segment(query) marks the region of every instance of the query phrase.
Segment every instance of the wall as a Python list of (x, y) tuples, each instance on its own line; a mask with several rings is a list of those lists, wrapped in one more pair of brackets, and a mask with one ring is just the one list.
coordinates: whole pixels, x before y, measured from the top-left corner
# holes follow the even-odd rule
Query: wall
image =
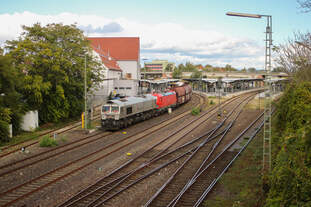
[(39, 128), (39, 124), (38, 111), (30, 111), (26, 113), (22, 118), (22, 122), (21, 126), (22, 130), (27, 131), (34, 131), (38, 126)]
[(121, 94), (128, 96), (136, 96), (138, 93), (138, 80), (115, 80), (114, 83), (114, 89), (116, 92), (117, 93), (123, 95)]
[(131, 73), (131, 79), (140, 79), (139, 73), (140, 71), (140, 69), (137, 61), (117, 61), (117, 62), (122, 70), (123, 72), (123, 77), (126, 77), (126, 73)]

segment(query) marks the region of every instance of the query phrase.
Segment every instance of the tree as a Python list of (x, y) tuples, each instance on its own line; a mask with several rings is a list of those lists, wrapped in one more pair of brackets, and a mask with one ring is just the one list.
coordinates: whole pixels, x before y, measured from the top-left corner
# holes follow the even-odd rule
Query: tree
[(38, 109), (41, 122), (57, 122), (61, 120), (80, 115), (84, 104), (84, 64), (86, 58), (87, 66), (87, 82), (88, 88), (102, 80), (100, 63), (95, 60), (91, 54), (91, 50), (88, 42), (83, 35), (82, 31), (77, 28), (76, 25), (50, 24), (44, 27), (39, 24), (35, 24), (31, 27), (23, 26), (24, 31), (18, 40), (8, 41), (7, 46), (8, 54), (12, 58), (17, 69), (24, 73), (24, 85), (21, 90), (24, 96), (27, 97), (26, 102), (30, 109)]
[(0, 141), (6, 141), (9, 139), (8, 134), (8, 130), (9, 124), (12, 124), (14, 135), (19, 131), (20, 127), (21, 118), (25, 111), (25, 107), (23, 99), (21, 94), (17, 91), (19, 87), (21, 87), (22, 83), (21, 74), (14, 68), (12, 64), (12, 60), (7, 56), (0, 54)]
[(280, 45), (274, 49), (278, 54), (276, 61), (283, 67), (285, 72), (293, 76), (300, 81), (311, 81), (311, 33), (307, 32), (309, 33), (302, 34), (304, 33), (294, 33), (294, 39), (289, 39), (286, 44)]
[(190, 62), (186, 62), (186, 63), (184, 71), (187, 72), (191, 72), (196, 70), (196, 66), (194, 65)]
[(273, 68), (272, 72), (284, 72), (285, 70), (283, 67), (279, 66), (274, 68)]
[(275, 134), (272, 138), (272, 146), (274, 146), (275, 158), (273, 162), (273, 169), (270, 175), (269, 182), (270, 187), (268, 197), (266, 202), (266, 206), (311, 206), (311, 129), (310, 125), (311, 119), (311, 109), (310, 105), (311, 97), (311, 86), (310, 82), (305, 82), (297, 83), (293, 82), (284, 93), (277, 107), (276, 126)]
[(165, 71), (170, 72), (172, 72), (173, 68), (173, 64), (169, 64), (171, 63), (167, 64), (166, 68), (165, 66)]
[(311, 10), (311, 0), (307, 0), (301, 1), (303, 0), (297, 0), (298, 4), (299, 2), (300, 8), (301, 8), (303, 12), (310, 12)]
[(178, 68), (175, 67), (173, 72), (172, 75), (173, 78), (177, 79), (181, 78), (182, 74), (182, 70), (178, 67)]
[(191, 75), (191, 78), (201, 78), (202, 76), (202, 72), (197, 70), (197, 69), (193, 71)]
[(237, 69), (233, 68), (231, 65), (227, 64), (226, 63), (225, 70), (226, 71), (228, 72), (229, 71), (237, 71)]
[(252, 68), (248, 68), (247, 71), (247, 72), (251, 73), (255, 73), (256, 72), (256, 68), (250, 67)]

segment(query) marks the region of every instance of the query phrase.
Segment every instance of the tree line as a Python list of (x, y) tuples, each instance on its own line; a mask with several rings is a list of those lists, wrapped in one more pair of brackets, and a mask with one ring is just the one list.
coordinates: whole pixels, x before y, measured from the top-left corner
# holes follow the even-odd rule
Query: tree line
[(79, 116), (83, 110), (84, 106), (84, 72), (86, 69), (87, 75), (87, 87), (88, 89), (96, 85), (103, 79), (101, 63), (92, 54), (90, 45), (84, 36), (82, 31), (74, 25), (51, 24), (42, 27), (39, 23), (29, 27), (23, 25), (23, 33), (19, 36), (17, 40), (7, 41), (5, 47), (0, 50), (0, 141), (4, 141), (8, 140), (8, 126), (12, 123), (14, 135), (20, 132), (21, 118), (28, 110), (39, 110), (39, 123), (57, 122)]
[(238, 70), (238, 69), (233, 67), (229, 64), (227, 64), (223, 67), (213, 66), (209, 64), (207, 64), (204, 66), (201, 64), (197, 64), (197, 65), (190, 62), (186, 62), (185, 64), (180, 64), (176, 67), (172, 69), (171, 66), (168, 65), (166, 69), (166, 71), (171, 71), (173, 72), (172, 75), (173, 78), (180, 78), (182, 74), (182, 72), (192, 72), (191, 78), (198, 78), (202, 77), (202, 72), (232, 72), (236, 71), (247, 72), (255, 72), (257, 71), (256, 68), (252, 67), (248, 68), (249, 69), (243, 68), (242, 70)]
[[(276, 119), (276, 130), (272, 136), (273, 156), (273, 167), (269, 176), (269, 180), (266, 192), (267, 197), (265, 206), (311, 206), (311, 34), (308, 32), (305, 33), (297, 32), (284, 44), (278, 45), (275, 49), (278, 53), (277, 61), (285, 71), (291, 75), (291, 81), (277, 106)], [(311, 0), (302, 1), (298, 0), (299, 5), (303, 12), (311, 12)]]

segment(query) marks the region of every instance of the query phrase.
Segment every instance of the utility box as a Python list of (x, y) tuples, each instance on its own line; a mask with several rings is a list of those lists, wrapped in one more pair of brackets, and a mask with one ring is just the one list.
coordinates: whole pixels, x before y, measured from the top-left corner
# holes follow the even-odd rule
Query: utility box
[(37, 128), (39, 127), (39, 121), (38, 112), (37, 110), (35, 111), (28, 111), (22, 118), (22, 122), (21, 126), (22, 130), (27, 131), (33, 131)]

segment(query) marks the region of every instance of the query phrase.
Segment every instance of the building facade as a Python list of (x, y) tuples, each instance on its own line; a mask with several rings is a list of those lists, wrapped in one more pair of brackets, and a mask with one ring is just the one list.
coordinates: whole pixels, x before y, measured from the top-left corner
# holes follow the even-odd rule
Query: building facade
[(111, 60), (115, 61), (122, 72), (122, 78), (129, 79), (140, 79), (140, 42), (139, 37), (89, 37), (88, 40), (90, 41), (92, 48), (98, 52), (99, 54), (103, 54), (111, 58)]
[(166, 78), (166, 72), (172, 72), (175, 66), (175, 63), (169, 62), (166, 60), (154, 60), (151, 62), (145, 62), (144, 65), (144, 69), (141, 73), (141, 78), (144, 79), (149, 79)]

